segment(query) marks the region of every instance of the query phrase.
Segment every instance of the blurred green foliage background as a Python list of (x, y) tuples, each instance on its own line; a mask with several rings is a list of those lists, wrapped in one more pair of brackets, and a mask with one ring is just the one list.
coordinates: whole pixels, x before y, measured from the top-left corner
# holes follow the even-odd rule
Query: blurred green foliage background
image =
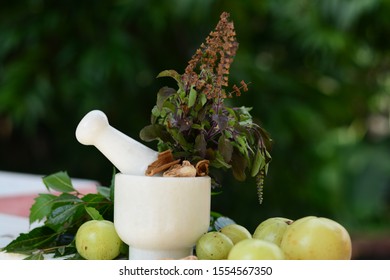
[(93, 147), (83, 146), (75, 140), (74, 132), (79, 121), (89, 110), (100, 109), (107, 114), (111, 125), (137, 140), (140, 129), (148, 124), (158, 89), (170, 83), (171, 79), (155, 79), (158, 72), (172, 68), (182, 73), (192, 55), (215, 25), (223, 11), (229, 12), (234, 22), (240, 46), (231, 70), (230, 83), (239, 83), (242, 79), (250, 83), (250, 91), (230, 101), (239, 106), (253, 107), (252, 114), (270, 133), (274, 141), (273, 158), (265, 185), (263, 204), (259, 205), (254, 181), (236, 182), (229, 175), (224, 178), (222, 194), (212, 197), (212, 210), (222, 213), (253, 230), (260, 221), (272, 216), (286, 216), (294, 219), (308, 215), (326, 216), (341, 222), (353, 233), (390, 230), (390, 40), (390, 0), (331, 0), (323, 1), (301, 0), (225, 1), (221, 0), (116, 1), (60, 1), (28, 0), (2, 2), (0, 12), (0, 170), (47, 174), (66, 169), (71, 176), (94, 179), (107, 186), (111, 181), (112, 164)]

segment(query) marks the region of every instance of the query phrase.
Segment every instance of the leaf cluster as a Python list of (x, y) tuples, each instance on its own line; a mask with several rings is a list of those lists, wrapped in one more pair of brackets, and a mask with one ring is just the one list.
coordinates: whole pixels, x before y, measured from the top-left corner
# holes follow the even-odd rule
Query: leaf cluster
[(42, 193), (37, 196), (30, 210), (29, 221), (30, 225), (36, 222), (43, 225), (33, 228), (27, 233), (22, 233), (5, 247), (1, 249), (8, 252), (24, 254), (27, 255), (26, 259), (44, 259), (45, 255), (50, 254), (54, 257), (68, 258), (73, 259), (83, 259), (78, 254), (75, 245), (74, 238), (79, 227), (85, 222), (92, 219), (99, 220), (113, 220), (113, 212), (114, 186), (113, 181), (110, 187), (98, 186), (97, 193), (82, 194), (75, 189), (67, 173), (62, 171), (44, 177), (43, 182), (50, 193)]
[[(215, 31), (207, 38), (206, 44), (202, 44), (190, 61), (185, 73), (181, 75), (174, 70), (164, 70), (156, 77), (172, 77), (177, 83), (177, 89), (166, 87), (161, 88), (157, 94), (156, 104), (152, 110), (151, 124), (143, 128), (140, 133), (140, 138), (145, 141), (157, 140), (160, 152), (170, 148), (175, 158), (185, 159), (195, 164), (198, 160), (207, 159), (210, 163), (210, 174), (215, 185), (219, 185), (215, 171), (219, 169), (226, 170), (230, 169), (236, 179), (242, 181), (246, 179), (248, 174), (256, 178), (260, 202), (262, 198), (262, 191), (263, 183), (271, 158), (270, 152), (272, 140), (266, 131), (259, 125), (254, 122), (250, 113), (251, 108), (244, 107), (230, 107), (225, 103), (225, 99), (232, 97), (232, 94), (226, 94), (229, 68), (238, 45), (235, 37), (234, 26), (227, 21), (228, 14), (223, 13)], [(240, 96), (240, 88), (233, 86), (233, 92)], [(245, 92), (247, 89), (247, 84), (242, 81), (241, 86)]]

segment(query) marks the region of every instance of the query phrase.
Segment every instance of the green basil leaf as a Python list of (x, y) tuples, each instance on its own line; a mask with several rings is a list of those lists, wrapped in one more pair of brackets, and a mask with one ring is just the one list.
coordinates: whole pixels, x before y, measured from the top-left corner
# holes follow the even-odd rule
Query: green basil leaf
[(157, 94), (157, 98), (156, 107), (159, 111), (161, 111), (166, 100), (171, 96), (175, 94), (176, 94), (177, 91), (172, 88), (166, 87), (162, 87)]
[(266, 130), (259, 126), (257, 126), (258, 130), (259, 131), (264, 144), (263, 144), (267, 150), (271, 150), (272, 144), (272, 140), (269, 134)]
[(181, 75), (179, 74), (174, 70), (165, 70), (161, 72), (157, 75), (157, 78), (164, 77), (170, 77), (176, 80), (177, 83), (180, 89), (184, 88), (183, 87), (182, 78), (181, 80)]
[(194, 147), (195, 149), (199, 154), (202, 158), (204, 158), (206, 154), (207, 144), (205, 138), (203, 134), (199, 134), (195, 139), (195, 143)]
[(168, 137), (166, 132), (164, 126), (163, 126), (159, 124), (153, 124), (151, 125), (146, 126), (140, 131), (139, 135), (142, 140), (148, 142), (159, 139), (165, 139)]
[(228, 123), (228, 117), (224, 115), (219, 114), (217, 115), (213, 115), (212, 118), (217, 124), (220, 131), (224, 131), (227, 127)]
[(157, 75), (157, 78), (164, 77), (171, 77), (175, 79), (176, 81), (180, 81), (181, 83), (181, 78), (180, 74), (176, 73), (178, 72), (174, 70), (165, 70), (161, 72)]
[(249, 146), (245, 137), (246, 136), (240, 136), (240, 135), (235, 138), (236, 141), (232, 143), (239, 151), (241, 154), (247, 158), (248, 156), (248, 150)]
[(151, 112), (152, 112), (152, 116), (157, 117), (159, 117), (161, 113), (160, 109), (158, 108), (156, 107), (158, 106), (154, 106)]
[(200, 100), (199, 101), (202, 107), (206, 104), (207, 100), (207, 98), (206, 94), (202, 93), (198, 95)]
[(50, 191), (50, 189), (55, 190), (61, 192), (72, 192), (76, 191), (72, 185), (71, 180), (67, 173), (62, 171), (51, 175), (46, 176), (43, 178), (43, 182), (48, 190)]
[(204, 128), (203, 124), (192, 124), (191, 127), (193, 129), (199, 130), (203, 130)]
[(197, 94), (196, 90), (192, 87), (191, 86), (190, 92), (188, 98), (188, 108), (191, 108), (195, 103), (196, 102)]
[(222, 134), (219, 139), (218, 142), (218, 150), (222, 156), (225, 162), (229, 163), (231, 161), (233, 150), (233, 146), (229, 140), (225, 138), (226, 137)]
[(240, 181), (244, 181), (246, 178), (245, 169), (246, 171), (247, 166), (247, 162), (245, 158), (242, 154), (238, 153), (237, 150), (234, 150), (232, 157), (232, 167), (233, 175), (236, 179)]
[(173, 138), (177, 143), (181, 145), (181, 146), (184, 150), (188, 150), (190, 149), (192, 145), (186, 141), (185, 137), (184, 136), (181, 132), (176, 129), (170, 129), (169, 131), (171, 134)]
[(223, 157), (219, 151), (216, 151), (215, 155), (215, 159), (211, 162), (210, 161), (210, 165), (216, 168), (223, 168), (228, 169), (232, 167), (231, 165), (226, 162), (225, 161)]
[(254, 159), (251, 171), (251, 175), (252, 177), (256, 176), (259, 172), (259, 171), (265, 167), (266, 163), (266, 159), (262, 152), (260, 148), (258, 148)]

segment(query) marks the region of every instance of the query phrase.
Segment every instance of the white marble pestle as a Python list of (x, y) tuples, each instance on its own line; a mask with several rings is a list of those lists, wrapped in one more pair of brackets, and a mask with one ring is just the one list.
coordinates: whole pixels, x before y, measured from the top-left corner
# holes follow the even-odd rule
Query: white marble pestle
[(84, 116), (78, 125), (76, 131), (76, 138), (81, 144), (88, 145), (94, 145), (103, 155), (107, 157), (116, 168), (122, 173), (132, 175), (139, 175), (144, 176), (148, 165), (155, 161), (159, 153), (146, 146), (128, 136), (111, 126), (110, 126), (106, 115), (101, 111), (95, 109)]

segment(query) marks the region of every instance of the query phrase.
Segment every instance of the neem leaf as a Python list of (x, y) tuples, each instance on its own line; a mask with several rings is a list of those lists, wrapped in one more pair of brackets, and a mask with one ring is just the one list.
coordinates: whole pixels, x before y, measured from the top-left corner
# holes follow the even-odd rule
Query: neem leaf
[(55, 190), (61, 192), (72, 192), (76, 191), (72, 185), (71, 180), (67, 173), (62, 171), (58, 172), (51, 175), (46, 176), (43, 178), (43, 182), (48, 190), (50, 191), (50, 189)]
[[(83, 204), (87, 207), (91, 207), (96, 209), (103, 218), (107, 220), (112, 220), (113, 212), (113, 200), (111, 200), (107, 198), (101, 194), (97, 193), (98, 194), (92, 193), (84, 196), (82, 199), (84, 202)], [(112, 193), (113, 198), (114, 197), (114, 193)], [(81, 211), (85, 213), (87, 212), (83, 211)]]
[(51, 227), (52, 228), (57, 230), (65, 227), (67, 223), (72, 221), (73, 216), (79, 208), (84, 206), (81, 204), (67, 204), (58, 207), (54, 209), (53, 210), (50, 214), (45, 224)]
[(31, 225), (34, 221), (39, 221), (43, 219), (50, 214), (50, 212), (52, 208), (54, 202), (57, 197), (55, 195), (51, 194), (39, 194), (39, 196), (38, 196), (34, 199), (35, 201), (30, 210), (29, 221)]
[(93, 220), (104, 220), (104, 219), (101, 215), (98, 210), (92, 207), (85, 207), (85, 209), (86, 211)]
[(82, 200), (78, 197), (74, 195), (67, 193), (62, 193), (56, 198), (54, 202), (57, 203), (70, 203), (72, 204), (76, 202), (82, 202)]
[(60, 257), (69, 256), (70, 254), (70, 257), (65, 259), (81, 259), (79, 254), (78, 253), (76, 248), (75, 245), (71, 244), (70, 245), (66, 245), (58, 247), (58, 248), (54, 253), (53, 257), (56, 258)]
[(40, 252), (34, 253), (23, 259), (24, 260), (44, 260), (44, 252), (42, 251), (38, 251)]
[(103, 201), (108, 201), (106, 197), (101, 194), (97, 193), (90, 193), (82, 197), (82, 201), (86, 202), (89, 206), (89, 204), (99, 203)]
[(98, 193), (104, 196), (105, 198), (110, 199), (110, 193), (111, 191), (109, 187), (102, 186), (98, 186), (97, 189)]
[(58, 234), (52, 229), (46, 226), (42, 226), (37, 228), (32, 229), (29, 233), (23, 233), (21, 234), (4, 248), (3, 249), (8, 252), (27, 254), (29, 254), (34, 251), (38, 249), (43, 248), (53, 242)]

